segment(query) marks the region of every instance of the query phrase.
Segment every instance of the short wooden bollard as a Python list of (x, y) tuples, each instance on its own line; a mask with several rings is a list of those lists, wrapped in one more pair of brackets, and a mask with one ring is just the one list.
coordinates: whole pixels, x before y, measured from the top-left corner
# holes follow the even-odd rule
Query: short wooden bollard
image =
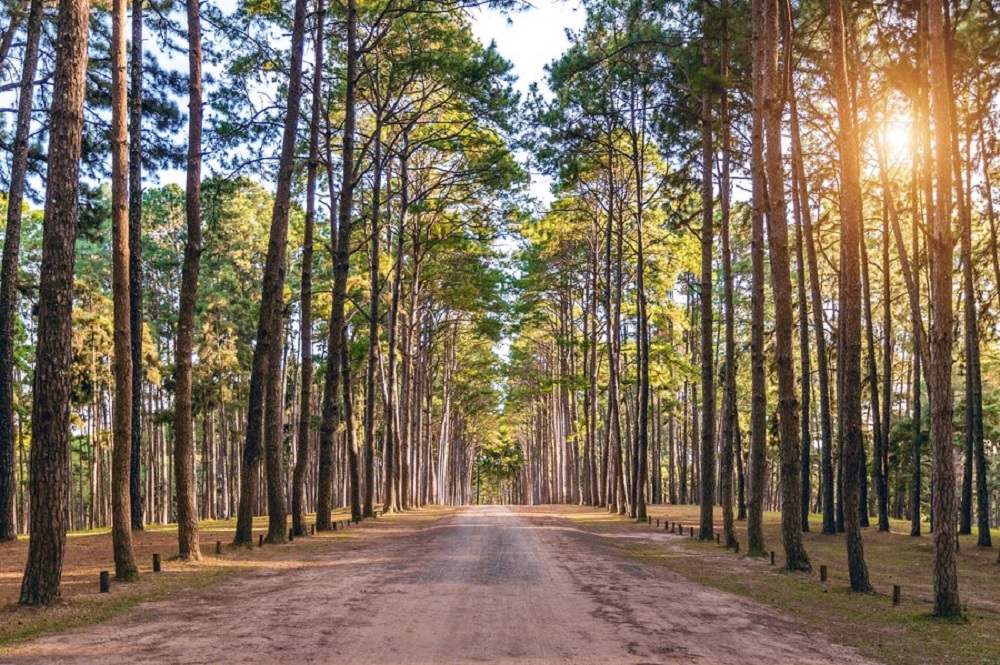
[(315, 536), (316, 532), (316, 525), (314, 524), (312, 524), (310, 530), (310, 535)]
[(290, 542), (294, 541), (294, 528), (290, 528), (289, 530), (288, 537), (288, 541)]
[(892, 602), (892, 606), (899, 606), (901, 601), (901, 585), (893, 585)]
[(264, 540), (264, 536), (263, 534), (259, 534), (258, 545), (258, 547), (262, 547), (263, 545)]
[(693, 526), (689, 528), (689, 537), (692, 538), (694, 537), (694, 530)]
[(719, 545), (721, 544), (721, 534), (717, 533), (716, 534), (716, 544)]
[(152, 569), (155, 574), (161, 572), (161, 563), (160, 554), (154, 553), (152, 556)]
[(221, 541), (217, 541), (216, 544), (216, 550), (215, 550), (217, 555), (221, 555), (222, 553), (222, 545)]
[(770, 551), (770, 563), (773, 567), (774, 566), (776, 562), (776, 556), (774, 551)]
[(820, 578), (821, 582), (826, 582), (828, 578), (828, 569), (826, 565), (820, 565)]
[(110, 576), (108, 571), (100, 571), (99, 578), (99, 585), (100, 593), (110, 593)]

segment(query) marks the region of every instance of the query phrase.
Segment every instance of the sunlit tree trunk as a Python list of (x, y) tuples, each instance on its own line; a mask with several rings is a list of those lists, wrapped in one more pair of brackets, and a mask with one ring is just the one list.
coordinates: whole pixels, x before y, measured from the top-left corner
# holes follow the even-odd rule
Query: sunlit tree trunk
[(112, 497), (112, 534), (116, 580), (122, 582), (137, 580), (138, 576), (131, 536), (130, 474), (132, 451), (132, 357), (129, 276), (128, 163), (127, 104), (127, 44), (126, 40), (127, 12), (125, 0), (114, 0), (112, 12), (111, 67), (112, 116), (111, 139), (112, 167), (111, 183), (112, 197), (113, 333), (114, 361)]

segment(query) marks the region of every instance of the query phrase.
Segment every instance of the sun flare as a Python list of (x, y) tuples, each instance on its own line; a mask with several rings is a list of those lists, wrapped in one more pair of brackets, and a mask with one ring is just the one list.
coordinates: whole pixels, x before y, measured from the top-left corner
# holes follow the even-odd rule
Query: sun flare
[(883, 120), (881, 128), (882, 141), (888, 158), (893, 161), (899, 161), (909, 156), (911, 149), (913, 126), (912, 119), (908, 116), (898, 116)]

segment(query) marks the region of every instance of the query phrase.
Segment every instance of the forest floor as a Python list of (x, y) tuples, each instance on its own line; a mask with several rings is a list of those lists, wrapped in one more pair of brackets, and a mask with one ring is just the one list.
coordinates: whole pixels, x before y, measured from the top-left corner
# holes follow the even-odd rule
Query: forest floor
[[(275, 557), (245, 563), (254, 569), (206, 585), (181, 588), (160, 599), (138, 604), (122, 615), (98, 624), (31, 641), (0, 654), (0, 661), (15, 663), (251, 662), (414, 663), (520, 662), (525, 663), (710, 663), (724, 665), (747, 663), (864, 665), (872, 663), (851, 648), (837, 645), (819, 631), (764, 604), (694, 582), (645, 553), (641, 546), (701, 559), (680, 538), (582, 507), (484, 507), (457, 509), (430, 508), (382, 518), (331, 536), (299, 539), (290, 545), (256, 550), (245, 555)], [(146, 574), (144, 583), (161, 584), (160, 578)], [(69, 596), (70, 607), (81, 602)]]
[[(641, 524), (616, 516), (581, 514), (570, 517), (574, 523), (609, 537), (617, 552), (643, 562), (662, 566), (692, 581), (766, 604), (834, 641), (856, 647), (862, 654), (892, 665), (994, 665), (1000, 661), (1000, 571), (996, 549), (978, 549), (976, 535), (961, 536), (958, 563), (960, 594), (966, 617), (959, 621), (933, 619), (933, 540), (929, 532), (918, 538), (910, 537), (910, 523), (892, 520), (890, 532), (878, 533), (874, 525), (863, 532), (866, 561), (875, 594), (869, 595), (851, 593), (849, 587), (844, 537), (823, 535), (818, 515), (813, 516), (810, 532), (803, 537), (814, 571), (810, 574), (784, 572), (779, 512), (764, 514), (765, 542), (776, 554), (776, 566), (770, 566), (770, 559), (752, 559), (698, 539), (699, 510), (697, 506), (649, 506), (653, 525)], [(736, 522), (737, 538), (746, 554), (746, 522)], [(898, 607), (891, 606), (892, 585), (901, 585), (902, 601)], [(665, 531), (666, 521), (683, 526), (684, 536)], [(715, 507), (715, 530), (722, 532), (721, 510)], [(828, 582), (820, 583), (820, 565), (828, 566)], [(1000, 532), (993, 531), (993, 544), (1000, 544)], [(690, 537), (690, 527), (694, 526), (695, 538)]]
[[(112, 593), (99, 594), (99, 572), (105, 570), (114, 571), (110, 529), (75, 532), (68, 534), (62, 580), (62, 601), (50, 607), (37, 609), (23, 608), (17, 605), (28, 549), (28, 539), (22, 536), (17, 542), (0, 544), (0, 660), (6, 648), (23, 640), (88, 625), (126, 613), (142, 602), (170, 597), (231, 578), (249, 570), (264, 567), (279, 569), (292, 565), (300, 554), (310, 552), (339, 539), (349, 538), (356, 527), (302, 539), (281, 547), (237, 548), (230, 547), (235, 531), (235, 520), (200, 522), (199, 539), (204, 560), (196, 563), (177, 562), (177, 525), (148, 525), (143, 532), (133, 532), (133, 543), (140, 574), (140, 581), (132, 584), (112, 584)], [(267, 517), (255, 518), (254, 538), (267, 531)], [(161, 573), (152, 574), (152, 557), (155, 552), (161, 555)], [(339, 511), (333, 517), (339, 521), (349, 520), (349, 512)], [(216, 542), (222, 542), (222, 555), (216, 555)]]

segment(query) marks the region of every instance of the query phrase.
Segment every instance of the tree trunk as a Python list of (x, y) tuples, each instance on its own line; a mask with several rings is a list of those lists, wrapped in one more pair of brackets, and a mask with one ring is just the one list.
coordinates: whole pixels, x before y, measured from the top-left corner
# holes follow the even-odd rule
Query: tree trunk
[[(879, 493), (881, 489), (881, 471), (877, 461), (882, 458), (883, 426), (879, 390), (879, 380), (874, 330), (870, 276), (870, 263), (863, 231), (860, 244), (860, 262), (862, 270), (863, 300), (866, 342), (868, 347), (867, 365), (871, 400), (874, 457), (876, 461), (872, 466), (872, 479)], [(869, 527), (868, 516), (869, 507), (867, 499), (867, 461), (861, 464), (862, 474), (860, 481), (862, 489), (861, 504), (861, 527)]]
[(802, 152), (796, 96), (794, 90), (790, 90), (790, 119), (792, 162), (797, 187), (795, 194), (802, 217), (802, 229), (807, 257), (814, 333), (815, 337), (820, 409), (821, 451), (821, 471), (823, 534), (834, 534), (836, 530), (834, 493), (833, 432), (831, 408), (830, 378), (821, 289), (815, 240)]
[(768, 210), (767, 219), (768, 240), (775, 314), (776, 358), (778, 385), (778, 414), (781, 466), (781, 504), (783, 543), (786, 557), (785, 568), (791, 571), (810, 571), (811, 566), (802, 541), (801, 516), (799, 425), (799, 406), (795, 384), (792, 298), (783, 166), (781, 122), (785, 96), (782, 80), (778, 73), (779, 15), (777, 0), (768, 0), (769, 10), (765, 24), (765, 50), (763, 79), (766, 156), (765, 160)]
[(879, 531), (889, 532), (890, 528), (889, 521), (889, 449), (891, 424), (893, 347), (891, 301), (892, 295), (890, 257), (890, 227), (887, 202), (883, 211), (882, 248), (883, 292), (883, 335), (882, 412), (881, 438), (879, 454), (875, 461), (878, 471), (877, 478)]
[(187, 184), (186, 199), (187, 233), (182, 271), (182, 281), (177, 325), (176, 362), (174, 468), (176, 478), (179, 555), (182, 560), (201, 560), (195, 499), (195, 477), (193, 464), (192, 361), (195, 311), (201, 250), (201, 206), (200, 202), (202, 150), (202, 51), (199, 3), (191, 2), (187, 7), (189, 50), (189, 139), (187, 159)]
[(860, 527), (860, 499), (858, 483), (864, 471), (861, 460), (863, 444), (861, 426), (861, 315), (860, 249), (863, 236), (859, 151), (849, 91), (846, 50), (846, 11), (841, 0), (833, 0), (830, 9), (833, 78), (839, 128), (841, 197), (840, 201), (841, 213), (840, 336), (841, 356), (839, 362), (842, 389), (839, 398), (839, 413), (842, 436), (844, 487), (844, 516), (849, 573), (852, 591), (871, 592), (864, 555)]
[(752, 186), (751, 231), (751, 270), (752, 274), (751, 297), (751, 422), (749, 464), (749, 498), (747, 506), (748, 555), (761, 557), (766, 555), (763, 531), (763, 508), (766, 467), (766, 380), (764, 350), (764, 221), (767, 193), (767, 186), (763, 155), (764, 145), (764, 101), (763, 78), (765, 51), (765, 8), (767, 0), (752, 0), (752, 85), (751, 174)]
[(112, 193), (113, 334), (114, 364), (112, 492), (112, 534), (116, 580), (120, 582), (136, 581), (138, 576), (131, 536), (130, 474), (132, 451), (132, 358), (129, 274), (128, 170), (126, 29), (127, 13), (125, 0), (114, 0), (112, 12), (111, 67), (112, 116), (111, 139), (112, 167), (111, 185)]
[[(364, 470), (365, 478), (364, 517), (374, 517), (375, 489), (375, 452), (374, 447), (376, 410), (377, 353), (379, 342), (379, 317), (380, 277), (379, 273), (380, 251), (379, 241), (382, 186), (382, 159), (381, 124), (376, 122), (375, 130), (373, 163), (374, 181), (372, 188), (369, 270), (368, 349), (365, 391), (364, 430)], [(386, 460), (386, 466), (391, 469), (393, 463), (391, 458)]]
[(397, 232), (390, 307), (387, 325), (388, 350), (387, 365), (387, 398), (384, 419), (385, 432), (383, 450), (392, 450), (391, 457), (394, 462), (392, 470), (386, 465), (386, 494), (384, 508), (385, 512), (397, 511), (402, 507), (401, 494), (405, 495), (407, 489), (401, 486), (400, 480), (402, 476), (401, 469), (404, 463), (401, 452), (400, 433), (397, 427), (400, 423), (396, 381), (397, 332), (402, 284), (402, 271), (407, 214), (409, 206), (408, 145), (404, 134), (400, 162), (399, 178), (400, 184), (399, 220)]
[[(0, 542), (13, 541), (17, 537), (15, 501), (18, 484), (15, 472), (15, 442), (16, 434), (14, 426), (14, 371), (15, 323), (18, 295), (17, 286), (22, 220), (22, 209), (27, 172), (29, 140), (35, 77), (38, 62), (43, 8), (43, 0), (32, 0), (28, 17), (26, 41), (23, 59), (7, 206), (6, 223), (0, 279)], [(12, 33), (16, 30), (13, 21), (8, 33)]]
[(305, 222), (303, 241), (300, 298), (300, 344), (301, 382), (296, 465), (293, 472), (292, 493), (292, 508), (293, 530), (296, 536), (306, 535), (305, 518), (305, 482), (308, 466), (311, 429), (311, 391), (313, 379), (312, 344), (312, 285), (313, 241), (316, 212), (316, 191), (319, 160), (320, 111), (322, 104), (323, 56), (325, 8), (324, 0), (315, 0), (316, 22), (314, 48), (313, 90), (310, 129), (309, 160), (307, 168), (307, 194)]
[[(328, 352), (320, 433), (316, 530), (326, 531), (331, 529), (333, 445), (342, 405), (345, 410), (351, 407), (345, 392), (342, 403), (338, 398), (341, 391), (341, 381), (349, 387), (349, 377), (340, 377), (340, 366), (335, 355), (344, 344), (346, 295), (350, 256), (351, 218), (355, 185), (355, 154), (357, 67), (358, 63), (357, 26), (357, 0), (346, 0), (346, 21), (347, 42), (345, 92), (345, 113), (343, 129), (342, 173), (334, 254), (334, 280), (329, 331)], [(351, 474), (352, 518), (356, 521), (361, 519), (361, 507), (354, 497), (359, 496), (359, 475), (352, 466)], [(348, 446), (349, 456), (357, 453)]]
[(141, 130), (143, 91), (143, 13), (141, 0), (133, 0), (132, 5), (131, 27), (132, 37), (130, 61), (129, 126), (129, 190), (130, 194), (128, 215), (129, 237), (129, 277), (130, 322), (132, 372), (132, 418), (130, 476), (131, 527), (133, 531), (141, 531), (144, 527), (144, 515), (141, 485), (142, 400), (143, 372), (142, 368), (143, 336), (143, 285), (141, 244), (142, 222), (142, 134)]
[[(261, 441), (263, 429), (265, 449), (282, 446), (280, 441), (270, 441), (270, 437), (281, 437), (281, 428), (268, 417), (280, 417), (280, 409), (275, 408), (262, 420), (261, 415), (267, 395), (280, 395), (280, 387), (269, 386), (267, 381), (278, 382), (283, 377), (279, 367), (268, 367), (272, 359), (280, 359), (280, 352), (274, 352), (271, 347), (281, 345), (282, 329), (283, 291), (286, 272), (287, 235), (295, 157), (295, 146), (302, 91), (302, 78), (306, 7), (305, 0), (296, 0), (292, 30), (291, 61), (284, 127), (261, 297), (261, 304), (250, 381), (248, 403), (248, 422), (243, 458), (244, 478), (254, 475), (260, 458)], [(235, 543), (245, 545), (252, 543), (252, 523), (256, 493), (256, 483), (247, 482), (241, 493)], [(283, 508), (279, 516), (269, 515), (269, 542), (284, 541), (284, 525), (278, 540), (276, 517), (285, 518)], [(269, 482), (269, 503), (276, 502), (280, 487), (272, 487)], [(280, 468), (269, 472), (268, 477), (280, 478)], [(279, 456), (268, 459), (268, 464), (281, 464)]]
[[(701, 377), (703, 401), (702, 415), (700, 511), (699, 540), (710, 540), (714, 538), (715, 464), (715, 374), (713, 344), (714, 309), (713, 305), (714, 257), (714, 207), (713, 176), (712, 95), (709, 86), (702, 92), (701, 125), (702, 178), (701, 187), (702, 211), (701, 242), (701, 276), (700, 291), (701, 321)], [(702, 48), (702, 66), (706, 72), (711, 71), (711, 53), (708, 24), (711, 5), (708, 1), (703, 3)]]
[(49, 604), (59, 599), (62, 568), (66, 542), (69, 451), (67, 440), (70, 423), (70, 369), (72, 349), (72, 305), (75, 247), (79, 202), (79, 161), (81, 151), (90, 5), (88, 0), (60, 0), (57, 21), (56, 58), (50, 119), (49, 154), (38, 303), (38, 321), (33, 395), (29, 487), (31, 498), (30, 537), (26, 568), (22, 582), (20, 603), (27, 605)]
[(929, 45), (928, 61), (935, 144), (934, 167), (936, 192), (933, 217), (928, 227), (928, 251), (930, 266), (930, 290), (932, 307), (927, 378), (930, 402), (930, 435), (932, 454), (932, 506), (935, 550), (934, 569), (935, 615), (948, 617), (961, 615), (955, 552), (956, 546), (955, 522), (956, 502), (954, 459), (952, 440), (953, 395), (951, 388), (953, 333), (952, 267), (953, 263), (953, 243), (951, 225), (951, 104), (952, 84), (947, 69), (947, 35), (945, 29), (945, 11), (943, 0), (927, 0)]

